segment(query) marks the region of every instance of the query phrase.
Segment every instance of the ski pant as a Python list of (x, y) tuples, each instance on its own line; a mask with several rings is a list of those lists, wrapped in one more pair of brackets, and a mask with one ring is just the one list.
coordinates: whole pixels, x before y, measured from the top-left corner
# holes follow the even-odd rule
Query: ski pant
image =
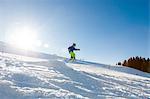
[(74, 52), (70, 52), (71, 59), (75, 59), (75, 53)]

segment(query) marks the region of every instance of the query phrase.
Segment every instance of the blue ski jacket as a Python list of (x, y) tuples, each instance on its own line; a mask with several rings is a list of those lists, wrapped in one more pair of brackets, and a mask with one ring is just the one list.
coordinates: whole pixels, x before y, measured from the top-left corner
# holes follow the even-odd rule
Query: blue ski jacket
[(75, 50), (79, 50), (81, 49), (77, 49), (73, 46), (70, 46), (68, 49), (69, 53), (74, 51)]

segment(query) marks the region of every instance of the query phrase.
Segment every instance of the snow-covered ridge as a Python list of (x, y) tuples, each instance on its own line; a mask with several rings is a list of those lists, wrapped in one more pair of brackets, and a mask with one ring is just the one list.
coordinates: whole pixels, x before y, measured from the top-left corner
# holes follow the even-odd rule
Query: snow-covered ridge
[(0, 52), (7, 53), (9, 53), (19, 55), (31, 57), (37, 58), (48, 59), (52, 59), (60, 57), (59, 56), (47, 54), (41, 52), (37, 52), (28, 50), (20, 49), (11, 44), (10, 44), (0, 41)]
[(73, 63), (66, 63), (63, 59), (59, 58), (44, 59), (28, 57), (17, 55), (5, 53), (1, 53), (0, 56), (0, 95), (1, 99), (58, 99), (90, 99), (121, 98), (146, 99), (150, 98), (150, 74), (142, 72), (137, 70), (124, 67), (116, 66), (112, 66), (82, 61), (77, 61)]

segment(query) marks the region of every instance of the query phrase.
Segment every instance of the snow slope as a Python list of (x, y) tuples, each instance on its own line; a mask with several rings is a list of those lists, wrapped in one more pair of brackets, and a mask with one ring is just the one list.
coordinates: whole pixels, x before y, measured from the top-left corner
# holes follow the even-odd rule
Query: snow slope
[(83, 61), (77, 61), (73, 63), (68, 63), (64, 62), (62, 58), (47, 59), (43, 59), (27, 57), (5, 53), (0, 53), (0, 95), (1, 99), (95, 99), (116, 98), (146, 99), (150, 98), (150, 74), (126, 67), (118, 66), (112, 66), (101, 64)]

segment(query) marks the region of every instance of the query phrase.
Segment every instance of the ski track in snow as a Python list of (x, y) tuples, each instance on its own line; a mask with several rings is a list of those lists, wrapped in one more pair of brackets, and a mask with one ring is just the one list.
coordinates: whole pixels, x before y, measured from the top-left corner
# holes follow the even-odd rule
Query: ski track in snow
[(60, 59), (48, 60), (33, 58), (17, 56), (5, 54), (0, 54), (0, 95), (1, 99), (98, 99), (113, 98), (130, 99), (128, 98), (135, 99), (146, 99), (150, 98), (150, 74), (142, 72), (137, 70), (124, 67), (112, 66), (87, 62), (79, 61), (72, 63), (65, 63)]

